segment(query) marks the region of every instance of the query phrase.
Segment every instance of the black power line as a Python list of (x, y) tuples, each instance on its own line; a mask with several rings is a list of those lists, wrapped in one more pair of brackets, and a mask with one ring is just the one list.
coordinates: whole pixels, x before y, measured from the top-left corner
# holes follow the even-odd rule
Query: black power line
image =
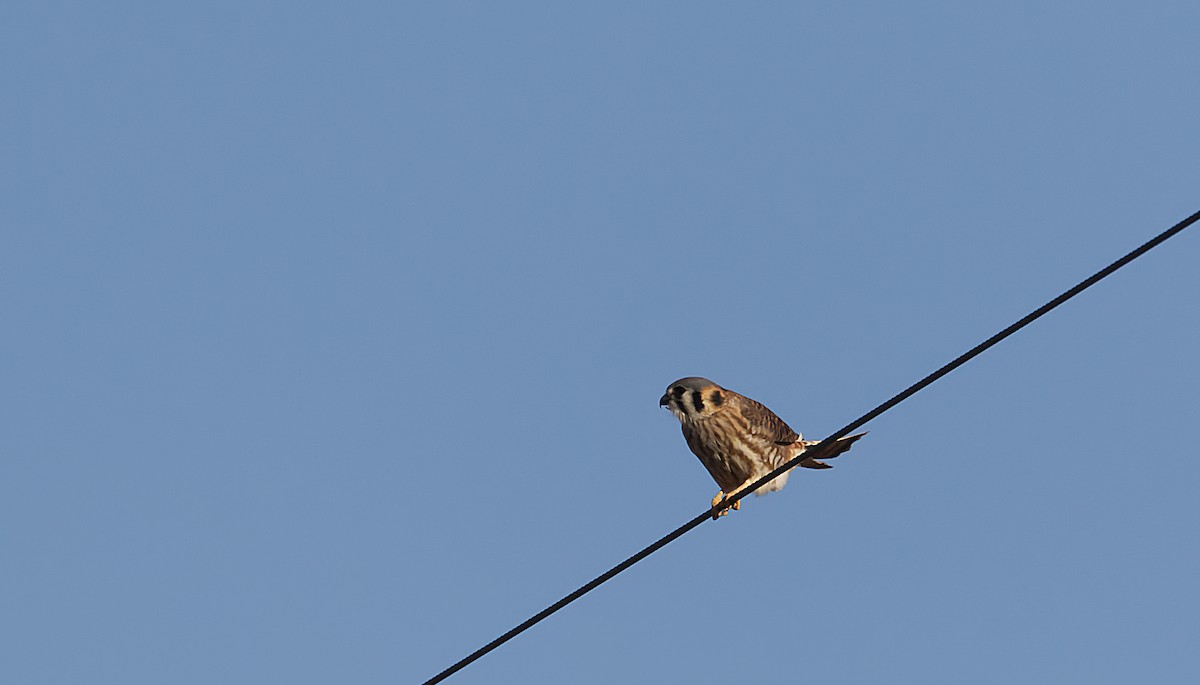
[(707, 510), (607, 571), (426, 681), (423, 685), (433, 685), (440, 682), (635, 564), (706, 521), (718, 510), (727, 508), (776, 477), (798, 465), (803, 460), (817, 456), (835, 442), (951, 372), (1032, 322), (1085, 290), (1199, 220), (1200, 211), (1192, 215), (1148, 241), (1039, 308), (940, 368), (828, 437), (802, 454), (759, 479), (722, 503), (714, 510)]

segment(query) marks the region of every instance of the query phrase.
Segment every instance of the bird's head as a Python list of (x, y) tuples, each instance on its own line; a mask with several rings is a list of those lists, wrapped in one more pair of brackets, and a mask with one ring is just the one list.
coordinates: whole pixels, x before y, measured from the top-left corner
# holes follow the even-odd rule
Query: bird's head
[(660, 400), (660, 406), (668, 408), (681, 422), (687, 422), (705, 419), (720, 411), (726, 399), (728, 391), (708, 379), (697, 377), (688, 377), (676, 381), (669, 386)]

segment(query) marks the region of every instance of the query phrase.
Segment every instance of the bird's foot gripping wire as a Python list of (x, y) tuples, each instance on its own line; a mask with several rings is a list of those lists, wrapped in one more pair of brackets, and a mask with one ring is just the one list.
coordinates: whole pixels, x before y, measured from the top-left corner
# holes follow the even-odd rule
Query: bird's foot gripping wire
[(734, 502), (731, 506), (718, 508), (729, 496), (724, 491), (720, 491), (712, 498), (711, 505), (713, 509), (712, 518), (716, 521), (719, 517), (727, 515), (730, 509), (740, 510), (740, 500)]

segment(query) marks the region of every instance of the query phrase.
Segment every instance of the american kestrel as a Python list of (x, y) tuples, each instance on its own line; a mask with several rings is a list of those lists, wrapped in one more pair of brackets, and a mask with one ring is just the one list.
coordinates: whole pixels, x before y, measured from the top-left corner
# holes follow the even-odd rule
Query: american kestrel
[[(713, 520), (728, 513), (728, 508), (717, 509), (719, 504), (819, 442), (805, 440), (767, 407), (754, 400), (722, 387), (705, 378), (689, 377), (672, 382), (660, 400), (660, 406), (667, 407), (681, 422), (683, 434), (692, 452), (697, 456), (721, 489), (712, 499)], [(832, 468), (815, 457), (831, 459), (850, 449), (865, 432), (840, 439), (820, 454), (800, 462), (800, 466), (815, 469)], [(761, 495), (782, 489), (787, 481), (789, 473), (785, 472), (759, 488), (754, 494)], [(740, 499), (731, 508), (740, 510)]]

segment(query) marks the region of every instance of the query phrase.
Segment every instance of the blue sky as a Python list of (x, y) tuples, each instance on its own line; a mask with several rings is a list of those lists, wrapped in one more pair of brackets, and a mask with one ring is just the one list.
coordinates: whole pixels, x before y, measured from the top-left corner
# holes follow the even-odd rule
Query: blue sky
[[(0, 218), (0, 417), (0, 681), (16, 683), (411, 683), (427, 678), (702, 510), (716, 489), (656, 400), (673, 379), (700, 374), (764, 402), (809, 438), (821, 438), (1199, 207), (1196, 3), (250, 3), (42, 3), (7, 6), (0, 23), (4, 91)], [(1200, 672), (1197, 420), (1200, 236), (1190, 230), (868, 426), (872, 433), (830, 471), (796, 473), (787, 488), (693, 532), (454, 677), (453, 683), (765, 682), (1082, 683), (1194, 680)]]

